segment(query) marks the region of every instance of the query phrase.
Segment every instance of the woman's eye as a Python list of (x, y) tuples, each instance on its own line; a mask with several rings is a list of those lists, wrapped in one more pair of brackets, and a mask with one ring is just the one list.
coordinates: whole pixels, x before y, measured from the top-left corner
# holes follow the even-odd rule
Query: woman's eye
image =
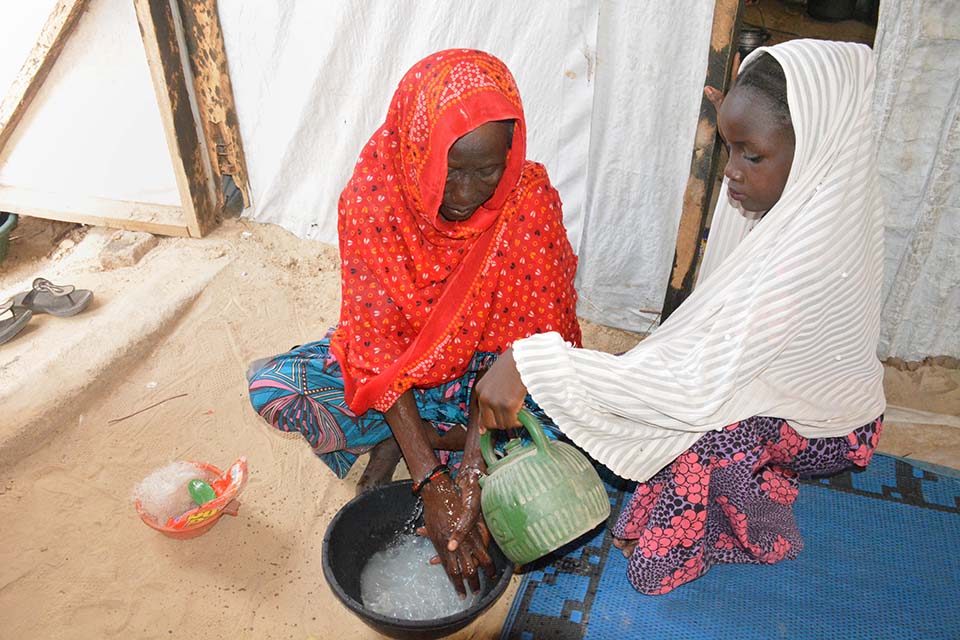
[(745, 160), (754, 164), (757, 164), (763, 158), (760, 156), (751, 156), (744, 154), (743, 157)]
[(492, 178), (497, 175), (500, 170), (500, 167), (490, 167), (479, 170), (478, 175), (483, 179), (487, 179)]

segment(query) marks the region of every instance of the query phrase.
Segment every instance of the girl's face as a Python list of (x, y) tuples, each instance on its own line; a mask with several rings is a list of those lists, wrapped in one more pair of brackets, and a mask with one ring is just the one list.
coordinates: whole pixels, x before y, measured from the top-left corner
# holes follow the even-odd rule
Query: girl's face
[(786, 127), (771, 114), (766, 97), (750, 89), (739, 90), (735, 88), (723, 101), (718, 117), (718, 128), (730, 154), (724, 173), (729, 181), (728, 194), (731, 199), (738, 202), (746, 211), (765, 212), (774, 206), (781, 196), (788, 178), (794, 154), (795, 139), (792, 127)]

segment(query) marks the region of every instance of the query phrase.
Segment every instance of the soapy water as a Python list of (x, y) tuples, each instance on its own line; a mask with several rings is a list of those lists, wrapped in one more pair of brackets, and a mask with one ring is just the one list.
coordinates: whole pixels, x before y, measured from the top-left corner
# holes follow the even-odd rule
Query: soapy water
[(154, 517), (159, 525), (165, 525), (170, 518), (175, 518), (193, 509), (197, 506), (190, 494), (188, 487), (191, 480), (201, 479), (211, 484), (217, 477), (189, 462), (177, 461), (156, 470), (141, 481), (134, 491), (134, 499), (139, 500), (144, 511)]
[(431, 540), (424, 536), (408, 533), (401, 535), (385, 549), (376, 553), (368, 560), (361, 573), (361, 598), (365, 609), (387, 616), (404, 620), (432, 620), (455, 614), (469, 609), (478, 601), (486, 586), (486, 577), (483, 569), (479, 570), (481, 590), (477, 593), (471, 593), (469, 585), (465, 583), (467, 595), (462, 601), (441, 564), (431, 565), (429, 560), (437, 554)]

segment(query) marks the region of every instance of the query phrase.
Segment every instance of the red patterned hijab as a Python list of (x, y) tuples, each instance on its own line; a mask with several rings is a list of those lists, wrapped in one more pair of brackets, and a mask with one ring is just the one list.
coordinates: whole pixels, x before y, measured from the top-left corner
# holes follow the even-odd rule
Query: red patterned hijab
[[(339, 325), (330, 343), (343, 372), (346, 400), (354, 412), (361, 413), (372, 407), (386, 411), (408, 388), (431, 388), (463, 374), (476, 351), (503, 351), (515, 340), (537, 333), (556, 331), (578, 346), (581, 334), (575, 313), (576, 295), (573, 285), (577, 262), (563, 228), (560, 199), (541, 164), (525, 161), (526, 128), (519, 93), (511, 73), (499, 59), (476, 50), (446, 50), (423, 59), (406, 73), (393, 96), (385, 121), (363, 148), (353, 175), (339, 198), (339, 238), (342, 267), (342, 303)], [(487, 122), (512, 119), (516, 122), (505, 170), (494, 195), (465, 222), (449, 222), (439, 214), (447, 173), (447, 152), (456, 140)]]

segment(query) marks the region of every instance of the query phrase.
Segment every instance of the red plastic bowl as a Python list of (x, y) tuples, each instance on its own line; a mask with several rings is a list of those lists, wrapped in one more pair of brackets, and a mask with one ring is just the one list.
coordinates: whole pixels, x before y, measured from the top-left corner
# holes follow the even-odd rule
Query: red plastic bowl
[(215, 499), (171, 519), (165, 524), (161, 524), (151, 515), (144, 510), (139, 499), (135, 503), (136, 510), (145, 524), (169, 537), (176, 539), (189, 539), (202, 535), (211, 529), (224, 514), (233, 516), (237, 515), (240, 505), (236, 498), (245, 486), (247, 475), (247, 463), (245, 457), (241, 457), (225, 472), (210, 464), (190, 461), (199, 469), (213, 475), (217, 478), (211, 485), (217, 495)]

